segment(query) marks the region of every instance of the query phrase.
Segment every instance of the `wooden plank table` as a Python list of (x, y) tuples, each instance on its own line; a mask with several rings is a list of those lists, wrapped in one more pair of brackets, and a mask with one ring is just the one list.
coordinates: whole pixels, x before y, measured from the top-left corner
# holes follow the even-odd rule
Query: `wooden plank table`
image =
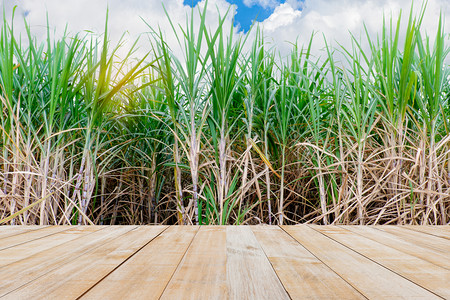
[(0, 299), (383, 299), (387, 298), (422, 299), (450, 299), (450, 247), (449, 226), (428, 226), (424, 227), (406, 226), (331, 226), (300, 225), (296, 226), (59, 226), (0, 226)]

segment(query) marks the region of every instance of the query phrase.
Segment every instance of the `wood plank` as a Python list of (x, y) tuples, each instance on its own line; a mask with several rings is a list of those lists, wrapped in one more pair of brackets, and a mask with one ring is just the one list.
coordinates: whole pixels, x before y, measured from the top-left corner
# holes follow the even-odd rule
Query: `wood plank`
[(419, 246), (426, 248), (442, 253), (450, 258), (450, 240), (445, 239), (424, 233), (407, 229), (401, 226), (383, 225), (381, 226), (374, 226), (372, 227), (395, 235), (408, 242), (413, 243)]
[(0, 240), (0, 250), (6, 249), (12, 247), (35, 240), (63, 231), (70, 230), (77, 226), (51, 226), (47, 227), (38, 230), (34, 230), (18, 235), (11, 236)]
[(450, 271), (423, 260), (364, 237), (353, 233), (342, 228), (331, 226), (321, 226), (313, 225), (312, 228), (322, 233), (336, 241), (350, 248), (364, 256), (378, 263), (430, 291), (446, 299), (450, 299)]
[(98, 247), (137, 227), (134, 226), (117, 226), (115, 227), (106, 227), (105, 229), (96, 231), (94, 233), (82, 236), (79, 238), (41, 252), (35, 254), (26, 258), (10, 264), (6, 267), (0, 268), (0, 295), (11, 291), (18, 288), (23, 285), (42, 276), (47, 273), (69, 262), (86, 253), (94, 250)]
[(371, 227), (365, 226), (355, 226), (340, 226), (343, 228), (352, 232), (360, 235), (400, 251), (419, 258), (434, 264), (450, 270), (450, 260), (449, 255), (445, 255), (440, 252), (435, 251), (419, 246), (416, 244), (403, 240), (397, 236), (387, 232), (375, 229)]
[(75, 240), (81, 237), (89, 234), (96, 231), (100, 230), (106, 227), (97, 226), (93, 227), (89, 226), (81, 226), (77, 227), (74, 227), (69, 230), (67, 230), (38, 239), (33, 240), (27, 243), (23, 243), (13, 247), (5, 249), (0, 252), (0, 268), (7, 266), (10, 264), (21, 260), (34, 255), (40, 252), (56, 247), (70, 241)]
[(227, 226), (227, 266), (228, 298), (233, 299), (289, 299), (289, 297), (253, 233), (250, 227), (246, 226)]
[[(0, 249), (4, 240), (14, 245), (0, 250), (0, 295), (7, 293), (8, 299), (35, 298), (75, 298), (79, 297), (109, 299), (166, 298), (191, 299), (238, 298), (278, 299), (283, 298), (357, 298), (363, 296), (368, 298), (413, 297), (432, 298), (437, 295), (450, 299), (448, 283), (450, 259), (449, 240), (434, 233), (434, 226), (416, 227), (425, 229), (421, 231), (409, 226), (353, 227), (312, 227), (295, 226), (295, 235), (283, 226), (296, 240), (277, 227), (267, 226), (259, 227), (203, 227), (197, 232), (197, 227), (171, 227), (151, 242), (151, 233), (134, 226), (100, 227), (84, 226), (47, 230), (56, 226), (44, 228), (36, 226), (32, 231), (48, 230), (45, 234), (32, 234), (27, 227), (17, 226), (0, 227), (0, 237), (3, 232), (11, 231), (0, 239)], [(441, 233), (449, 227), (440, 226)]]
[(362, 295), (349, 284), (335, 273), (334, 271), (324, 264), (279, 227), (269, 226), (252, 226), (251, 228), (261, 246), (268, 257), (283, 285), (292, 299), (366, 299)]
[(23, 226), (20, 225), (16, 226), (6, 225), (2, 225), (4, 226), (0, 226), (0, 239), (1, 239), (15, 235), (24, 233), (29, 231), (42, 229), (43, 228), (48, 227), (46, 226), (39, 226), (35, 225)]
[(184, 257), (162, 295), (161, 299), (224, 299), (228, 298), (226, 264), (227, 253), (226, 252), (226, 226), (202, 226), (191, 244)]
[(5, 299), (15, 299), (36, 298), (42, 295), (49, 299), (73, 299), (77, 298), (116, 268), (149, 242), (166, 228), (165, 226), (144, 226), (127, 232), (91, 251), (54, 270), (10, 293), (5, 296)]
[(443, 238), (450, 240), (450, 226), (448, 225), (440, 225), (436, 226), (428, 225), (403, 225), (402, 227), (412, 230), (417, 231), (428, 234)]
[(304, 246), (308, 250), (342, 277), (366, 297), (372, 299), (401, 298), (411, 298), (438, 299), (441, 298), (423, 288), (361, 255), (324, 235), (305, 225), (299, 226), (282, 226), (282, 228)]
[(198, 230), (198, 226), (172, 226), (165, 231), (109, 275), (89, 290), (81, 299), (156, 299), (160, 297)]

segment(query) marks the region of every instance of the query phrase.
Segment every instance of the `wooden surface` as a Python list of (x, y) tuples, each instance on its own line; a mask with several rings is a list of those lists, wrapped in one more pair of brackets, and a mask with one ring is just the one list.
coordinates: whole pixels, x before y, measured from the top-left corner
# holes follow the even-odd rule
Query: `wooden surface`
[(450, 299), (450, 226), (330, 226), (300, 225), (296, 226), (66, 226), (26, 226), (0, 226), (0, 299), (385, 299), (392, 298), (415, 299)]

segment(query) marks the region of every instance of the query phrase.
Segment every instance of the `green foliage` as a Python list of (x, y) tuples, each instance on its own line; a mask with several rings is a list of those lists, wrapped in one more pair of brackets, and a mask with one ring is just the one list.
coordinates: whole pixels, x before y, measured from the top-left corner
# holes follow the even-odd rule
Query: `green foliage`
[[(150, 28), (150, 45), (147, 55), (139, 59), (133, 59), (137, 43), (119, 60), (117, 54), (122, 44), (109, 45), (107, 20), (103, 37), (64, 34), (60, 39), (53, 39), (49, 30), (43, 43), (37, 42), (27, 24), (26, 43), (19, 40), (5, 17), (0, 32), (0, 147), (0, 219), (3, 224), (131, 224), (151, 223), (182, 224), (288, 224), (308, 221), (329, 224), (365, 224), (392, 223), (448, 224), (450, 213), (449, 65), (443, 16), (438, 19), (436, 37), (425, 36), (420, 29), (425, 7), (415, 16), (411, 7), (406, 29), (401, 28), (401, 19), (385, 21), (377, 40), (367, 33), (362, 41), (352, 37), (352, 47), (332, 48), (324, 38), (325, 47), (321, 53), (313, 53), (314, 34), (305, 48), (294, 42), (290, 56), (283, 58), (265, 42), (263, 33), (258, 27), (246, 35), (224, 25), (227, 15), (220, 17), (216, 28), (210, 29), (206, 24), (207, 5), (192, 13), (183, 27), (169, 22), (185, 57), (177, 57), (169, 46), (161, 29)], [(193, 23), (198, 12), (199, 26)]]

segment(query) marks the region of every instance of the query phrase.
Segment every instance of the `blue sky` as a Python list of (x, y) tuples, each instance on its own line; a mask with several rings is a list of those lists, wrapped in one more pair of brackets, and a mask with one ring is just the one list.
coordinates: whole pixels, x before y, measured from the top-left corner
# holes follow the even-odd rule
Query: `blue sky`
[[(351, 46), (350, 31), (356, 36), (364, 36), (363, 29), (365, 25), (370, 36), (375, 40), (382, 27), (383, 15), (396, 19), (400, 11), (404, 11), (402, 24), (406, 22), (412, 0), (208, 0), (206, 22), (211, 29), (218, 24), (219, 15), (223, 16), (230, 6), (235, 6), (226, 17), (224, 27), (234, 26), (234, 32), (247, 32), (254, 18), (263, 31), (266, 43), (273, 45), (282, 55), (290, 53), (293, 43), (297, 42), (300, 46), (308, 43), (312, 32), (316, 33), (312, 52), (323, 53), (324, 46), (323, 35), (329, 43), (337, 42), (347, 48)], [(155, 28), (160, 27), (164, 32), (169, 45), (179, 56), (183, 54), (166, 15), (165, 9), (173, 21), (183, 27), (191, 14), (191, 7), (203, 8), (207, 0), (70, 0), (0, 0), (1, 6), (5, 6), (8, 21), (13, 7), (17, 6), (15, 15), (14, 30), (25, 36), (26, 32), (21, 18), (24, 17), (31, 26), (31, 30), (38, 40), (44, 40), (47, 33), (46, 25), (48, 16), (51, 33), (61, 34), (67, 26), (70, 33), (89, 31), (97, 35), (103, 33), (105, 23), (106, 8), (109, 7), (109, 38), (113, 43), (118, 41), (124, 32), (128, 42), (132, 43), (137, 37), (141, 37), (141, 54), (147, 52), (150, 46), (145, 33), (150, 31), (148, 24)], [(450, 0), (428, 0), (428, 5), (422, 24), (423, 32), (427, 32), (432, 38), (435, 34), (440, 10), (446, 19), (445, 31), (450, 33)], [(245, 46), (251, 45), (254, 30), (250, 35)], [(420, 8), (422, 0), (415, 0), (415, 8)], [(199, 25), (198, 15), (194, 14), (195, 27)], [(400, 36), (401, 45), (404, 37)]]
[[(276, 5), (278, 5), (287, 2), (285, 1), (247, 1), (229, 0), (228, 2), (237, 6), (235, 18), (235, 24), (240, 26), (240, 28), (246, 32), (248, 31), (254, 20), (261, 22), (267, 19), (274, 12)], [(195, 6), (201, 0), (184, 0), (185, 5)]]

